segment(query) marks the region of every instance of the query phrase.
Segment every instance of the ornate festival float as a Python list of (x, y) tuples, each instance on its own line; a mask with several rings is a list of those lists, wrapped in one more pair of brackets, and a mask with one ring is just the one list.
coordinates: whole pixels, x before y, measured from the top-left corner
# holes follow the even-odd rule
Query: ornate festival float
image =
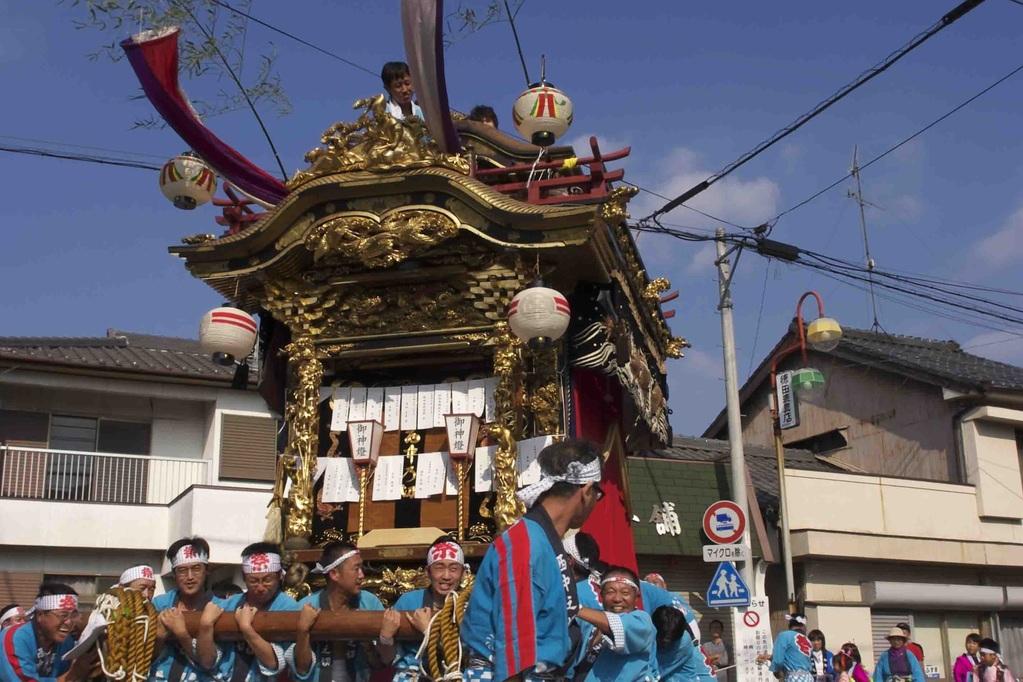
[[(200, 121), (177, 85), (177, 30), (140, 34), (122, 44), (150, 102), (192, 151), (169, 161), (160, 176), (162, 192), (180, 209), (214, 203), (223, 233), (190, 236), (171, 249), (191, 272), (228, 301), (202, 318), (201, 341), (218, 362), (237, 366), (237, 380), (244, 383), (251, 354), (261, 358), (260, 391), (286, 424), (268, 522), (268, 538), (282, 542), (290, 565), (286, 586), (296, 597), (313, 589), (307, 569), (327, 541), (356, 541), (368, 568), (367, 586), (387, 603), (422, 582), (424, 550), (438, 536), (449, 533), (463, 542), (470, 563), (481, 558), (492, 538), (524, 513), (515, 491), (538, 476), (535, 458), (544, 445), (567, 434), (604, 444), (606, 493), (587, 525), (611, 562), (635, 567), (624, 462), (630, 452), (669, 444), (666, 362), (681, 355), (686, 341), (671, 334), (662, 304), (674, 298), (665, 279), (648, 277), (627, 223), (627, 203), (637, 190), (621, 182), (625, 172), (605, 165), (628, 156), (628, 148), (604, 154), (593, 137), (585, 151), (555, 144), (572, 122), (572, 101), (544, 79), (524, 91), (514, 104), (514, 121), (524, 140), (450, 111), (444, 74), (439, 0), (403, 0), (402, 13), (407, 58), (424, 120), (389, 116), (383, 94), (355, 101), (356, 121), (331, 125), (306, 157), (309, 166), (283, 184), (222, 141)], [(379, 627), (379, 613), (330, 627), (317, 624), (317, 636), (350, 636)], [(293, 634), (294, 614), (264, 614), (261, 628)], [(228, 636), (233, 616), (223, 616), (217, 630)]]

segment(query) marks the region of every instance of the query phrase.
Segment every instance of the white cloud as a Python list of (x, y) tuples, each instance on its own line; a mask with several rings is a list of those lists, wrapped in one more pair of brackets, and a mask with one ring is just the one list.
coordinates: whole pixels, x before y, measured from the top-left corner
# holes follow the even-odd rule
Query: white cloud
[(997, 270), (1016, 263), (1023, 259), (1023, 206), (1015, 211), (1003, 224), (1000, 229), (977, 242), (970, 250), (970, 259), (975, 268), (981, 268), (985, 271)]
[[(764, 176), (746, 180), (731, 176), (721, 180), (685, 204), (738, 224), (755, 225), (777, 213), (781, 191), (775, 182)], [(639, 182), (650, 190), (669, 197), (677, 196), (703, 181), (715, 172), (705, 166), (696, 152), (686, 147), (678, 147), (667, 152), (659, 165), (657, 179), (652, 182)], [(714, 222), (681, 206), (665, 216), (666, 221), (705, 227), (716, 226)], [(632, 215), (639, 216), (647, 214), (664, 204), (664, 200), (644, 193), (634, 201)]]
[(716, 249), (713, 243), (703, 243), (692, 256), (690, 261), (685, 270), (686, 274), (691, 275), (698, 275), (710, 271), (715, 268), (716, 254)]

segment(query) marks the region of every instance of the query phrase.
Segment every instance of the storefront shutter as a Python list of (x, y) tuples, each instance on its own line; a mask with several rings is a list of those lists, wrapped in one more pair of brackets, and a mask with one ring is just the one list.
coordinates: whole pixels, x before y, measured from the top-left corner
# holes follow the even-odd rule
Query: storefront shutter
[(43, 579), (43, 574), (39, 572), (0, 572), (0, 606), (15, 602), (27, 610), (32, 607), (39, 587)]
[[(908, 612), (884, 611), (871, 611), (872, 639), (875, 659), (883, 652), (890, 648), (887, 638), (889, 631), (899, 623), (906, 623), (913, 627), (912, 615)], [(864, 661), (865, 668), (873, 668)]]

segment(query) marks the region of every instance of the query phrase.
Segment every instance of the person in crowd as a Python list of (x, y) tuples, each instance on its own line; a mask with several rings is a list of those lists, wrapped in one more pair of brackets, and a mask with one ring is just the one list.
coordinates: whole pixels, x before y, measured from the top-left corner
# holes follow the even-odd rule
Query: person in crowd
[[(409, 618), (418, 631), (424, 633), (436, 612), (440, 610), (448, 596), (459, 587), (466, 567), (463, 549), (458, 543), (445, 536), (435, 540), (427, 552), (426, 571), (430, 587), (410, 591), (400, 596), (394, 605), (394, 610), (410, 612)], [(415, 682), (420, 679), (420, 661), (417, 655), (421, 640), (411, 642), (402, 642), (397, 645), (397, 657), (394, 664), (394, 682)]]
[(600, 596), (600, 578), (609, 566), (600, 560), (599, 546), (591, 535), (582, 531), (568, 533), (563, 540), (563, 545), (569, 560), (576, 583), (580, 604), (588, 608), (601, 609)]
[(601, 578), (601, 600), (604, 611), (581, 608), (577, 617), (589, 626), (582, 629), (585, 646), (583, 658), (575, 667), (574, 679), (591, 681), (624, 680), (639, 682), (653, 682), (659, 679), (655, 628), (650, 615), (638, 607), (640, 592), (639, 579), (633, 571), (624, 567), (610, 567)]
[(812, 646), (805, 633), (807, 621), (806, 616), (801, 613), (787, 614), (788, 630), (779, 634), (775, 640), (771, 654), (764, 653), (757, 656), (756, 660), (758, 665), (770, 661), (770, 669), (776, 676), (789, 682), (813, 682), (811, 655)]
[(201, 618), (196, 647), (200, 664), (211, 669), (217, 660), (218, 646), (214, 639), (214, 624), (224, 611), (233, 611), (242, 638), (240, 642), (220, 644), (223, 651), (222, 659), (217, 671), (220, 679), (236, 682), (263, 682), (274, 679), (285, 669), (285, 650), (291, 645), (267, 642), (253, 627), (254, 616), (261, 611), (274, 612), (299, 610), (297, 602), (281, 590), (282, 563), (278, 547), (271, 543), (260, 542), (248, 545), (242, 552), (242, 572), (246, 590), (219, 603), (212, 601), (206, 605)]
[(569, 439), (547, 446), (538, 455), (541, 476), (539, 481), (522, 489), (518, 494), (528, 508), (524, 517), (507, 529), (492, 543), (482, 561), (461, 627), (462, 640), (470, 652), (466, 680), (506, 679), (521, 674), (524, 680), (561, 675), (573, 664), (580, 634), (580, 625), (574, 620), (580, 609), (577, 585), (561, 539), (569, 529), (580, 528), (604, 493), (600, 486), (602, 461), (598, 448), (590, 442)]
[(818, 629), (814, 629), (807, 634), (812, 646), (811, 659), (813, 666), (813, 674), (819, 679), (823, 679), (834, 674), (833, 663), (833, 653), (826, 648), (826, 639), (824, 633)]
[[(723, 638), (724, 624), (719, 620), (715, 619), (710, 622), (708, 627), (710, 639), (701, 643), (701, 649), (706, 658), (707, 662), (715, 669), (727, 667), (729, 663), (728, 648)], [(727, 672), (716, 674), (717, 679), (721, 682), (727, 681)]]
[(908, 636), (904, 629), (897, 626), (892, 628), (887, 636), (890, 647), (879, 656), (873, 675), (874, 682), (888, 682), (892, 680), (912, 680), (912, 682), (925, 682), (921, 664), (907, 646)]
[(998, 642), (990, 638), (983, 638), (979, 644), (979, 655), (980, 661), (973, 674), (973, 682), (1015, 682), (1014, 676), (1002, 660), (1000, 654), (1000, 646)]
[(954, 682), (971, 682), (973, 671), (980, 664), (979, 651), (982, 637), (977, 633), (969, 633), (965, 640), (965, 652), (958, 657), (955, 661), (953, 671)]
[(913, 641), (909, 624), (904, 622), (900, 622), (896, 626), (904, 632), (907, 642), (906, 647), (916, 658), (922, 667), (924, 663), (924, 651), (921, 645)]
[(215, 597), (206, 588), (209, 546), (206, 540), (200, 537), (181, 538), (171, 544), (166, 553), (170, 563), (175, 584), (173, 589), (154, 598), (152, 602), (159, 615), (157, 651), (150, 673), (150, 680), (173, 682), (211, 679), (214, 670), (199, 665), (193, 639), (185, 625), (184, 612), (202, 612)]
[[(373, 670), (380, 669), (394, 660), (395, 650), (395, 637), (401, 621), (397, 610), (385, 609), (378, 597), (361, 587), (364, 580), (363, 561), (357, 548), (348, 543), (334, 542), (325, 546), (321, 558), (313, 572), (327, 576), (326, 588), (313, 593), (298, 602), (301, 609), (294, 645), (285, 653), (292, 676), (302, 681), (311, 680), (318, 682), (367, 682)], [(358, 610), (384, 611), (379, 637), (375, 642), (337, 642), (325, 641), (311, 644), (311, 631), (318, 615), (323, 610), (337, 613)]]
[(152, 600), (154, 596), (156, 584), (154, 572), (151, 566), (145, 565), (139, 565), (126, 569), (120, 576), (118, 582), (119, 586), (141, 592), (147, 599)]
[(63, 656), (75, 646), (76, 640), (72, 632), (78, 623), (79, 616), (77, 592), (67, 585), (53, 582), (45, 582), (40, 585), (31, 619), (4, 629), (2, 639), (3, 654), (0, 658), (0, 682), (84, 682), (90, 678), (96, 655), (78, 657), (72, 662), (64, 661)]
[(661, 605), (651, 615), (656, 632), (657, 660), (662, 682), (713, 682), (717, 679), (706, 657), (696, 643), (684, 611), (667, 605)]
[(499, 127), (497, 114), (492, 107), (485, 105), (477, 105), (472, 108), (468, 117), (471, 120), (483, 123), (495, 129)]
[(381, 73), (381, 79), (388, 96), (387, 107), (388, 113), (396, 119), (402, 120), (413, 115), (423, 120), (423, 113), (420, 107), (413, 101), (414, 93), (413, 85), (408, 65), (403, 62), (392, 61), (384, 64)]
[(234, 595), (242, 594), (244, 591), (241, 587), (228, 580), (222, 580), (215, 583), (211, 586), (211, 591), (217, 598), (225, 600)]
[(852, 665), (847, 670), (849, 676), (855, 682), (870, 682), (870, 676), (862, 664), (862, 658), (857, 645), (851, 642), (848, 642), (842, 645), (840, 653), (844, 654), (851, 659)]
[(16, 603), (11, 603), (0, 609), (0, 629), (6, 628), (14, 625), (18, 625), (26, 622), (28, 618), (24, 609)]

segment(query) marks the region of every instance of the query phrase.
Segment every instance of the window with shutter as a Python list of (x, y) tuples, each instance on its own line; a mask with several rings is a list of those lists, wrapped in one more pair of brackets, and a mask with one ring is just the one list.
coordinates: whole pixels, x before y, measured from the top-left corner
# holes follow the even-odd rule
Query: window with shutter
[(277, 450), (276, 445), (277, 422), (274, 418), (227, 414), (221, 414), (221, 427), (219, 478), (230, 479), (273, 482), (275, 475)]

